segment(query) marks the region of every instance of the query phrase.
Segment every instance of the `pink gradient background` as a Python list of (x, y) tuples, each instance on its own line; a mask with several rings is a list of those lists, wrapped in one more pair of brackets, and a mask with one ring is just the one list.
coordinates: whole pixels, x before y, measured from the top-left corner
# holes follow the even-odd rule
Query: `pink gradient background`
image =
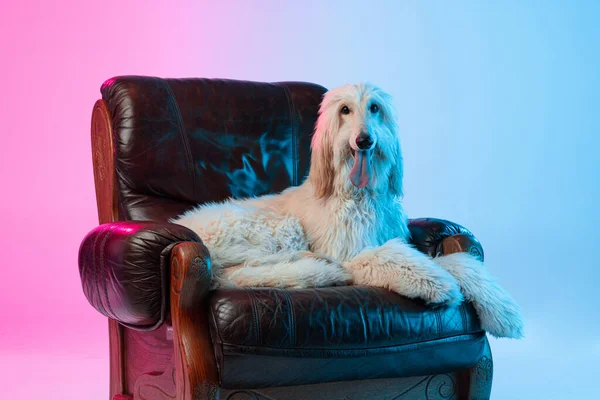
[[(302, 55), (320, 40), (316, 29), (305, 33), (306, 21), (316, 6), (293, 10), (274, 4), (202, 1), (171, 2), (133, 1), (4, 1), (0, 2), (0, 35), (2, 90), (0, 98), (0, 120), (2, 124), (2, 144), (0, 148), (0, 208), (4, 211), (0, 234), (4, 246), (0, 284), (0, 369), (1, 390), (0, 398), (31, 399), (106, 399), (108, 395), (107, 320), (90, 307), (82, 293), (77, 268), (77, 250), (82, 238), (97, 222), (90, 147), (90, 115), (102, 81), (115, 75), (130, 74), (180, 77), (191, 76), (264, 80), (307, 79), (320, 68)], [(290, 47), (284, 56), (271, 52), (299, 36), (305, 41), (293, 51)], [(304, 74), (285, 66), (298, 63)]]
[[(0, 5), (0, 128), (0, 195), (2, 255), (0, 293), (0, 399), (106, 399), (108, 395), (107, 320), (90, 307), (82, 294), (77, 267), (77, 250), (82, 237), (97, 224), (90, 146), (90, 115), (102, 82), (113, 75), (132, 74), (171, 77), (218, 77), (265, 81), (306, 80), (330, 87), (369, 79), (395, 94), (404, 133), (406, 207), (410, 216), (441, 216), (470, 227), (485, 245), (487, 264), (524, 307), (529, 337), (521, 342), (491, 340), (495, 363), (494, 400), (583, 398), (592, 392), (592, 372), (600, 355), (600, 331), (597, 317), (599, 301), (592, 297), (600, 269), (582, 253), (568, 249), (595, 249), (599, 214), (592, 200), (600, 193), (597, 174), (598, 120), (594, 113), (599, 103), (598, 8), (591, 2), (528, 4), (487, 4), (477, 1), (428, 5), (411, 1), (366, 2), (362, 1), (150, 1), (1, 1)], [(460, 180), (455, 171), (469, 169), (471, 177)]]

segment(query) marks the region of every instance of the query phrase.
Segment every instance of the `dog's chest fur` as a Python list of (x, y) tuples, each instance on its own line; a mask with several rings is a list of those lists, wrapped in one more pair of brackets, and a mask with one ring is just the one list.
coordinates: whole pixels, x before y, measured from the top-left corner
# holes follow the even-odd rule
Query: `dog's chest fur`
[(407, 239), (406, 218), (399, 202), (393, 196), (382, 196), (375, 198), (368, 196), (347, 196), (329, 199), (318, 214), (303, 220), (304, 227), (309, 237), (312, 251), (329, 255), (341, 261), (348, 261), (365, 248), (379, 246), (393, 238)]

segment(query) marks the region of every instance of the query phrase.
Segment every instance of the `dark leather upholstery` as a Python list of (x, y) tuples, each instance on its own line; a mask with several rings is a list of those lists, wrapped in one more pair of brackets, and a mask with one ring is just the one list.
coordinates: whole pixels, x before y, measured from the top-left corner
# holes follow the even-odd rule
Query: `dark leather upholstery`
[[(211, 331), (223, 387), (243, 387), (251, 382), (261, 382), (266, 385), (291, 385), (339, 380), (377, 378), (400, 376), (414, 370), (414, 363), (409, 366), (400, 364), (397, 354), (424, 349), (433, 356), (420, 365), (424, 368), (438, 367), (442, 370), (451, 370), (461, 366), (465, 368), (475, 363), (482, 349), (481, 328), (473, 307), (468, 303), (452, 308), (445, 307), (434, 309), (425, 306), (421, 301), (408, 299), (384, 289), (351, 286), (310, 290), (254, 289), (238, 290), (222, 290), (214, 293), (210, 299)], [(304, 369), (298, 369), (298, 359), (318, 359), (317, 365), (334, 363), (333, 359), (339, 359), (339, 366), (331, 372), (327, 370), (316, 371), (314, 366)], [(256, 371), (265, 369), (258, 362), (269, 359), (270, 364), (277, 363), (281, 369), (275, 374), (261, 375)], [(441, 349), (448, 349), (448, 342), (453, 342), (451, 347), (462, 351), (447, 353)], [(276, 362), (277, 357), (288, 360)], [(246, 359), (251, 355), (254, 361)], [(365, 367), (370, 367), (368, 375)]]
[(322, 86), (308, 83), (288, 82), (271, 84), (241, 81), (201, 79), (165, 79), (149, 77), (129, 76), (110, 79), (100, 89), (112, 117), (115, 152), (115, 166), (118, 182), (120, 219), (165, 221), (200, 203), (223, 200), (228, 197), (244, 197), (278, 192), (292, 185), (299, 185), (308, 173), (310, 140), (316, 119), (319, 105), (325, 90)]
[(485, 332), (450, 337), (442, 339), (367, 351), (348, 353), (331, 353), (323, 356), (315, 357), (306, 356), (296, 357), (273, 355), (251, 355), (232, 352), (225, 356), (219, 375), (221, 387), (228, 389), (258, 388), (280, 386), (290, 386), (341, 381), (380, 379), (397, 377), (424, 376), (463, 370), (473, 367), (481, 357), (485, 346)]
[(457, 248), (456, 251), (468, 252), (484, 261), (484, 254), (482, 246), (475, 236), (467, 229), (460, 225), (450, 221), (434, 218), (410, 219), (408, 225), (411, 236), (411, 241), (420, 251), (433, 257), (447, 253), (444, 248), (444, 240), (454, 237), (459, 237), (460, 248)]
[(313, 355), (332, 350), (338, 352), (394, 346), (480, 331), (479, 322), (470, 303), (453, 308), (443, 307), (434, 309), (424, 305), (422, 301), (408, 299), (385, 289), (354, 286), (341, 287), (310, 289), (239, 289), (220, 290), (214, 293), (210, 301), (215, 341), (230, 350), (234, 348), (245, 348), (245, 353), (263, 353), (262, 348), (273, 349), (290, 356)]
[(166, 319), (168, 311), (170, 251), (175, 244), (186, 241), (200, 242), (200, 238), (192, 231), (182, 226), (174, 224), (136, 221), (138, 222), (119, 222), (103, 224), (90, 232), (84, 239), (79, 249), (79, 270), (84, 293), (91, 305), (104, 315), (117, 320), (126, 326), (141, 330), (150, 330), (159, 327)]

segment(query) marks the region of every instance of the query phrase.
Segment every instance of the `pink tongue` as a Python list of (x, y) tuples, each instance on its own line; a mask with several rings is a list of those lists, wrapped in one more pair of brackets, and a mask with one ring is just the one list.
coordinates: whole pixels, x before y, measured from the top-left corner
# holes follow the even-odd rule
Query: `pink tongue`
[(350, 178), (353, 185), (359, 188), (365, 187), (368, 183), (371, 175), (370, 164), (370, 159), (371, 151), (367, 150), (368, 151), (356, 151), (354, 158), (354, 164), (350, 173)]

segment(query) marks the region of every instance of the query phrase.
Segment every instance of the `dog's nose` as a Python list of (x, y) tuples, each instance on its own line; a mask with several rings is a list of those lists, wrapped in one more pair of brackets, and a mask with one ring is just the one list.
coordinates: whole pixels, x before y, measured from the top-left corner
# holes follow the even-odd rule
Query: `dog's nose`
[(356, 139), (356, 143), (359, 149), (364, 150), (368, 149), (373, 145), (373, 141), (371, 137), (367, 134), (361, 133)]

